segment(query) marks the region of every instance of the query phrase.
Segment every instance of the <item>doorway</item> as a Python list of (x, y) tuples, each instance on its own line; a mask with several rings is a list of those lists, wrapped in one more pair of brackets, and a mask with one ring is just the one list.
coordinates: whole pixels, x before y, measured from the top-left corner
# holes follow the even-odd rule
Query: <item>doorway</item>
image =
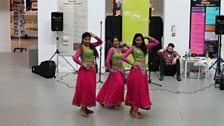
[(10, 0), (10, 16), (11, 36), (11, 50), (14, 52), (19, 51), (24, 52), (22, 51), (26, 51), (32, 46), (37, 46), (38, 44), (38, 1), (36, 0)]

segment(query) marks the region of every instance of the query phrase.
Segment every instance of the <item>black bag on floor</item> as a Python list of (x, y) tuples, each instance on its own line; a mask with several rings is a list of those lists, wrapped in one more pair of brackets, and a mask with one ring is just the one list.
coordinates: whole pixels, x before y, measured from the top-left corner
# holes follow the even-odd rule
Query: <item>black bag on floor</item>
[(55, 73), (56, 65), (54, 61), (49, 60), (41, 62), (41, 64), (37, 66), (32, 66), (32, 72), (38, 74), (43, 77), (50, 78), (51, 78), (55, 77)]

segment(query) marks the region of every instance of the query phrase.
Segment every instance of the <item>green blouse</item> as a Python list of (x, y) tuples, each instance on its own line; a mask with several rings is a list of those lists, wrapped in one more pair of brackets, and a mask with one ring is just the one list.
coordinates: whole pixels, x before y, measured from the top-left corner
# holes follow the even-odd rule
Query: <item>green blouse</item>
[(135, 48), (133, 54), (134, 59), (136, 58), (140, 59), (139, 58), (143, 59), (141, 58), (145, 58), (145, 56), (142, 50), (137, 48)]
[(81, 54), (81, 59), (82, 61), (89, 60), (94, 60), (94, 53), (92, 49), (83, 49), (82, 56)]
[(114, 52), (114, 53), (112, 57), (112, 63), (118, 62), (122, 62), (122, 58), (123, 54), (121, 52), (119, 53), (115, 51)]

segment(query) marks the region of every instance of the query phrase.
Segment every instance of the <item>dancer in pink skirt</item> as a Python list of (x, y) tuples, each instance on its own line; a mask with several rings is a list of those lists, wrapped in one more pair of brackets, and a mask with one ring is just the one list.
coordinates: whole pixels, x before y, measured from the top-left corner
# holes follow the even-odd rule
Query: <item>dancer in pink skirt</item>
[[(80, 114), (85, 117), (88, 117), (90, 113), (93, 113), (93, 111), (88, 109), (87, 107), (91, 107), (96, 106), (96, 82), (95, 63), (94, 58), (98, 57), (98, 53), (95, 47), (100, 45), (102, 44), (102, 40), (99, 37), (92, 33), (86, 32), (82, 34), (82, 41), (80, 46), (76, 51), (75, 55), (73, 56), (73, 60), (78, 64), (80, 65), (80, 70), (79, 68), (76, 86), (76, 88), (72, 104), (77, 106), (81, 106), (80, 109)], [(92, 37), (93, 37), (98, 40), (98, 41), (94, 43), (90, 43), (91, 36)], [(79, 59), (80, 57), (81, 59), (81, 60)]]
[[(119, 109), (119, 107), (124, 100), (124, 68), (122, 64), (122, 59), (123, 53), (128, 49), (122, 48), (120, 48), (120, 43), (117, 37), (114, 37), (112, 40), (112, 47), (109, 49), (106, 60), (106, 65), (110, 72), (110, 73), (106, 81), (99, 92), (97, 96), (97, 102), (99, 102), (102, 106), (111, 107), (117, 109)], [(112, 61), (112, 68), (110, 65), (110, 61)]]
[[(139, 119), (142, 118), (142, 114), (139, 112), (138, 111), (139, 108), (148, 110), (150, 109), (152, 104), (150, 100), (150, 96), (148, 84), (148, 79), (145, 62), (146, 57), (147, 49), (151, 48), (159, 44), (159, 41), (149, 36), (143, 37), (144, 36), (140, 33), (136, 33), (133, 39), (132, 47), (129, 48), (125, 54), (124, 54), (122, 59), (129, 64), (133, 65), (132, 66), (127, 81), (127, 92), (125, 102), (125, 104), (131, 106), (130, 112), (132, 116)], [(131, 53), (135, 61), (133, 63), (128, 60), (127, 58)], [(147, 39), (152, 41), (151, 43), (147, 44), (146, 45), (144, 39)]]

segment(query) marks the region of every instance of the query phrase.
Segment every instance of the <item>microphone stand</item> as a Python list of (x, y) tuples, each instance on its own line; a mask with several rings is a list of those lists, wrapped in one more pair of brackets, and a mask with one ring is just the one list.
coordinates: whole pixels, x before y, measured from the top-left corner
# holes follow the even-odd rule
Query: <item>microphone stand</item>
[[(102, 51), (102, 45), (100, 45), (100, 49), (98, 50), (100, 50), (100, 54), (99, 59), (100, 60), (99, 67), (99, 78), (97, 82), (95, 83), (104, 83), (101, 79), (101, 65)], [(102, 21), (100, 21), (100, 37), (102, 40)]]
[[(148, 51), (148, 83), (153, 84), (157, 86), (162, 87), (162, 86), (163, 85), (152, 82), (151, 77), (150, 65), (151, 61), (150, 59), (151, 59), (150, 55), (151, 53), (151, 49), (148, 49), (149, 53)], [(152, 9), (150, 6), (149, 10), (150, 8), (149, 12), (150, 12), (149, 18), (150, 20)], [(152, 32), (150, 29), (149, 31), (150, 37), (152, 33)], [(148, 41), (151, 42), (151, 40)], [(151, 22), (150, 21), (150, 23), (151, 23)], [(149, 25), (150, 25), (150, 24), (149, 23)]]
[[(150, 61), (151, 57), (150, 59), (151, 49), (147, 49), (149, 50), (148, 57), (148, 83), (153, 84), (157, 86), (162, 87), (162, 85), (160, 84), (158, 84), (154, 82), (152, 82), (151, 76), (150, 65), (151, 61), (150, 63), (151, 59)], [(150, 41), (150, 40), (149, 39), (149, 41)]]

